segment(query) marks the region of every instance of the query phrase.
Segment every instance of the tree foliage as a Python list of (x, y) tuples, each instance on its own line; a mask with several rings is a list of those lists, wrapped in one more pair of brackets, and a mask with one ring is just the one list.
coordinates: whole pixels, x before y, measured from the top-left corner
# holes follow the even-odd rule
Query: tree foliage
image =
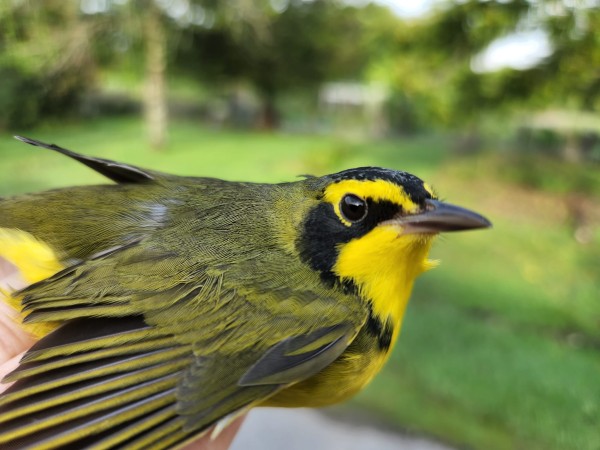
[(367, 65), (369, 49), (362, 45), (363, 24), (360, 19), (361, 10), (332, 1), (318, 0), (312, 2), (290, 0), (280, 12), (274, 10), (264, 17), (260, 27), (233, 28), (224, 26), (205, 27), (198, 26), (188, 29), (177, 55), (178, 66), (203, 78), (206, 82), (219, 85), (244, 81), (253, 86), (263, 100), (266, 115), (271, 114), (278, 96), (284, 91), (313, 90), (326, 80), (335, 79), (360, 78)]
[(77, 3), (70, 1), (50, 0), (43, 2), (3, 2), (0, 6), (0, 77), (3, 81), (0, 86), (0, 128), (32, 126), (41, 116), (52, 115), (61, 115), (69, 111), (77, 102), (85, 86), (90, 84), (94, 76), (94, 65), (90, 53), (90, 41), (87, 27), (80, 21)]
[[(413, 108), (413, 113), (421, 122), (436, 123), (454, 127), (472, 124), (485, 112), (511, 110), (515, 108), (534, 109), (553, 107), (592, 110), (599, 109), (600, 75), (597, 69), (600, 65), (600, 14), (599, 9), (585, 6), (583, 2), (518, 0), (508, 1), (467, 0), (442, 3), (435, 12), (421, 20), (405, 24), (395, 36), (397, 47), (388, 54), (386, 68), (387, 80)], [(495, 40), (518, 31), (539, 29), (548, 34), (552, 49), (551, 55), (535, 66), (522, 70), (507, 68), (497, 71), (480, 73), (473, 70), (473, 59)]]
[[(155, 81), (184, 73), (212, 89), (242, 85), (251, 86), (263, 102), (265, 121), (276, 122), (276, 108), (280, 94), (293, 92), (313, 95), (324, 82), (331, 80), (374, 81), (386, 84), (392, 92), (388, 117), (406, 132), (429, 126), (472, 127), (484, 113), (554, 107), (591, 111), (600, 109), (600, 11), (583, 0), (459, 0), (441, 2), (425, 17), (408, 21), (397, 17), (387, 8), (371, 3), (359, 4), (337, 0), (233, 0), (228, 2), (212, 0), (48, 0), (43, 2), (10, 0), (0, 3), (0, 90), (0, 127), (31, 125), (42, 116), (61, 114), (73, 108), (86, 87), (92, 86), (97, 69), (111, 71), (123, 63), (140, 77), (152, 73)], [(552, 52), (542, 63), (524, 70), (507, 69), (483, 73), (474, 70), (473, 60), (497, 39), (517, 31), (541, 29), (550, 39)], [(158, 40), (158, 25), (143, 27), (150, 11), (157, 13), (162, 37)], [(164, 55), (164, 60), (148, 65), (148, 54)], [(148, 52), (152, 42), (161, 44), (162, 51)]]

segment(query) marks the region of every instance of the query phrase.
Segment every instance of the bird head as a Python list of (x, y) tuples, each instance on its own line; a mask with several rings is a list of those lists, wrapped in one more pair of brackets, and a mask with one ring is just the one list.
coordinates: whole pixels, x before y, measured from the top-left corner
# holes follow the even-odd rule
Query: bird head
[[(379, 168), (366, 167), (348, 170), (321, 178), (307, 179), (306, 183), (312, 183), (318, 200), (307, 214), (297, 244), (303, 260), (320, 273), (323, 279), (357, 289), (362, 296), (373, 302), (376, 310), (381, 302), (406, 304), (415, 277), (435, 264), (426, 258), (435, 236), (442, 232), (476, 229), (492, 226), (488, 220), (472, 211), (440, 201), (432, 188), (417, 177), (408, 173)], [(395, 308), (383, 305), (384, 313)]]

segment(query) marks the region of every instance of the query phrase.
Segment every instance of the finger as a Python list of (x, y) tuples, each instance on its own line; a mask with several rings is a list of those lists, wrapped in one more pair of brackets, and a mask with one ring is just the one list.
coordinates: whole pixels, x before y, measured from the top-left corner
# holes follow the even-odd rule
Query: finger
[(17, 312), (3, 302), (0, 293), (0, 365), (32, 346), (35, 341), (29, 334), (22, 330), (18, 323), (19, 320)]
[(0, 364), (7, 361), (28, 348), (34, 343), (34, 339), (19, 326), (20, 319), (17, 311), (16, 311), (5, 302), (6, 298), (4, 292), (10, 292), (25, 286), (24, 282), (21, 278), (15, 266), (4, 259), (0, 257)]
[(18, 367), (20, 360), (24, 354), (24, 352), (13, 357), (4, 363), (0, 364), (0, 394), (4, 392), (5, 390), (9, 388), (12, 383), (7, 383), (5, 384), (1, 383), (2, 378), (3, 378), (8, 374)]
[(211, 439), (211, 433), (209, 432), (199, 439), (182, 448), (185, 450), (227, 450), (231, 444), (243, 422), (245, 415), (234, 421), (218, 435), (215, 439)]

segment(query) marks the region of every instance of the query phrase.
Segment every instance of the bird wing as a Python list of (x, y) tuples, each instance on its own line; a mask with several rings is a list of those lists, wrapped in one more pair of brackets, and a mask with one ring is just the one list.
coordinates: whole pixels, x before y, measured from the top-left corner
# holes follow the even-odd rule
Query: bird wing
[(62, 326), (36, 344), (24, 357), (18, 369), (6, 377), (5, 382), (15, 382), (0, 400), (0, 443), (9, 443), (18, 448), (53, 448), (68, 444), (96, 448), (165, 448), (180, 444), (203, 432), (222, 418), (258, 403), (285, 387), (314, 375), (336, 359), (352, 341), (366, 318), (366, 313), (353, 302), (343, 302), (322, 286), (315, 273), (285, 266), (286, 259), (270, 261), (267, 270), (251, 254), (240, 261), (209, 264), (210, 254), (194, 260), (179, 258), (157, 238), (152, 241), (139, 239), (91, 256), (19, 292), (27, 322), (64, 322)]

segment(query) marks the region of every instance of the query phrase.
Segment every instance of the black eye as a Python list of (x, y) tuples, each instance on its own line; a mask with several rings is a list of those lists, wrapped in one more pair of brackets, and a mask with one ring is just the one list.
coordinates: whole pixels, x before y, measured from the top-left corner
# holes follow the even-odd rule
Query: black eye
[(365, 218), (367, 214), (367, 203), (362, 199), (356, 196), (351, 194), (346, 194), (342, 199), (340, 203), (340, 210), (345, 219), (351, 222), (357, 222)]

